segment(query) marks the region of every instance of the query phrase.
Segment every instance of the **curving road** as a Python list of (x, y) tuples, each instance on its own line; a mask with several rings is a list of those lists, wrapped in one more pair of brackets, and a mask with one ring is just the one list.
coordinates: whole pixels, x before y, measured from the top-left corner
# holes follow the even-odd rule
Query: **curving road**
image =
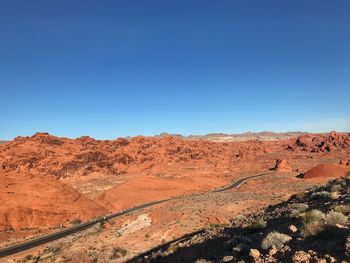
[[(88, 221), (75, 226), (69, 227), (54, 233), (45, 235), (26, 241), (5, 247), (0, 249), (0, 258), (24, 251), (49, 242), (53, 241), (83, 230), (89, 228), (98, 223), (106, 221), (112, 218), (115, 218), (125, 214), (128, 214), (141, 209), (172, 200), (174, 200), (186, 197), (187, 196), (180, 196), (176, 197), (170, 198), (156, 201), (139, 205), (134, 207), (101, 217), (94, 220)], [(267, 172), (246, 177), (238, 180), (224, 187), (210, 191), (209, 192), (215, 193), (237, 188), (247, 181), (264, 175), (270, 174), (273, 172)], [(199, 195), (204, 193), (200, 193)]]

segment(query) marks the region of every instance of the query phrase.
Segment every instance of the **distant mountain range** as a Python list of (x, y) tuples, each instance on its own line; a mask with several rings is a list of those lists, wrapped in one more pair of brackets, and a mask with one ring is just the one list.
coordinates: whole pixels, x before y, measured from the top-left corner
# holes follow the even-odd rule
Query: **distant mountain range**
[[(216, 133), (212, 133), (201, 135), (190, 135), (186, 136), (179, 134), (173, 134), (165, 132), (158, 134), (160, 135), (150, 136), (151, 137), (158, 137), (171, 136), (180, 138), (184, 139), (201, 140), (206, 140), (222, 142), (252, 140), (257, 139), (266, 141), (267, 140), (273, 140), (284, 139), (292, 137), (296, 137), (303, 134), (307, 134), (307, 132), (296, 131), (294, 132), (276, 132), (268, 131), (256, 132), (252, 132), (248, 131), (243, 133), (236, 134)], [(0, 140), (0, 145), (9, 141), (7, 140)], [(129, 136), (125, 139), (130, 139), (134, 137)]]
[(239, 141), (256, 139), (263, 140), (273, 140), (284, 139), (292, 137), (296, 137), (303, 134), (307, 134), (307, 132), (295, 131), (297, 132), (282, 132), (278, 133), (269, 131), (264, 131), (260, 132), (248, 132), (237, 134), (216, 133), (212, 133), (203, 135), (194, 135), (184, 136), (180, 134), (169, 134), (165, 132), (155, 136), (170, 136), (179, 137), (185, 139), (191, 139), (217, 141)]

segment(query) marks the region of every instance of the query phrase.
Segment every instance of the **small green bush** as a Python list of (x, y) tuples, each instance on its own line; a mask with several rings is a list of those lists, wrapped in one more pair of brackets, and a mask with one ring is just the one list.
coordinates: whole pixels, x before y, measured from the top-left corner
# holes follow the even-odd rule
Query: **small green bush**
[(313, 236), (317, 235), (318, 234), (323, 231), (324, 227), (324, 223), (323, 222), (325, 218), (325, 214), (320, 211), (315, 209), (314, 210), (308, 211), (302, 214), (301, 215), (303, 225), (302, 230), (301, 232), (304, 237)]
[(350, 180), (350, 172), (348, 172), (345, 177), (345, 179)]
[(61, 251), (62, 248), (61, 245), (57, 244), (59, 245), (54, 245), (46, 247), (43, 252), (45, 254), (50, 254), (48, 253), (56, 254)]
[(272, 247), (273, 245), (278, 249), (282, 248), (282, 247), (284, 244), (292, 239), (290, 236), (275, 231), (270, 233), (263, 239), (261, 246), (264, 250), (266, 250)]
[(331, 192), (338, 192), (342, 190), (343, 186), (342, 185), (337, 183), (337, 184), (330, 185), (332, 186), (330, 188)]
[(20, 261), (17, 262), (23, 263), (30, 262), (34, 263), (39, 262), (40, 258), (40, 256), (33, 256), (29, 254), (29, 255), (26, 256)]
[(336, 178), (334, 179), (330, 179), (327, 184), (326, 186), (327, 190), (332, 191), (340, 191), (343, 187), (344, 185), (345, 187), (346, 183), (344, 179), (345, 178)]
[(244, 242), (240, 242), (242, 243), (239, 243), (232, 247), (232, 251), (236, 253), (243, 254), (247, 254), (249, 251), (251, 247), (250, 247), (248, 243)]
[(293, 195), (292, 194), (292, 199), (295, 199), (299, 201), (303, 201), (305, 199), (306, 193), (304, 192), (299, 192), (297, 193)]
[(310, 207), (306, 204), (302, 203), (295, 203), (297, 204), (292, 204), (291, 206), (292, 210), (290, 212), (290, 216), (293, 217), (298, 217), (300, 214), (301, 213), (307, 210)]
[(337, 224), (342, 225), (346, 224), (347, 220), (347, 217), (341, 213), (339, 212), (332, 211), (328, 213), (327, 214), (325, 218), (325, 223), (328, 225), (335, 225)]
[(324, 224), (320, 222), (311, 222), (302, 226), (301, 232), (302, 236), (306, 237), (315, 236), (322, 232), (324, 229)]
[(236, 216), (231, 220), (229, 220), (233, 223), (235, 223), (239, 224), (244, 223), (247, 219), (248, 218), (244, 215), (239, 214)]
[(195, 263), (212, 263), (212, 261), (209, 261), (205, 259), (198, 259), (193, 262)]
[(115, 247), (117, 248), (113, 248), (112, 253), (109, 257), (110, 260), (112, 260), (122, 257), (126, 256), (127, 252), (128, 251), (124, 249), (119, 247)]
[(336, 212), (342, 213), (342, 214), (346, 215), (350, 213), (350, 206), (348, 205), (335, 205), (337, 206), (333, 206), (332, 209)]
[(71, 223), (74, 225), (77, 225), (81, 223), (82, 223), (81, 219), (77, 218), (78, 219), (74, 219)]
[(323, 199), (328, 198), (330, 197), (330, 193), (326, 191), (318, 191), (320, 192), (316, 192), (312, 193), (311, 197), (309, 198), (312, 199)]
[(303, 224), (307, 224), (313, 222), (318, 222), (324, 219), (325, 215), (320, 210), (314, 209), (309, 211), (308, 211), (302, 214), (302, 220)]
[(249, 222), (247, 227), (252, 230), (256, 230), (265, 228), (267, 224), (267, 222), (261, 217), (257, 218), (256, 218)]
[(172, 245), (171, 243), (167, 249), (168, 254), (169, 253), (173, 253), (179, 248), (177, 244), (176, 243), (172, 243)]
[(293, 209), (295, 209), (301, 212), (302, 212), (306, 211), (309, 207), (307, 204), (303, 203), (294, 203), (296, 204), (292, 204), (291, 207)]
[(330, 198), (333, 200), (334, 200), (338, 199), (341, 195), (340, 192), (336, 191), (335, 192), (331, 192), (330, 194)]

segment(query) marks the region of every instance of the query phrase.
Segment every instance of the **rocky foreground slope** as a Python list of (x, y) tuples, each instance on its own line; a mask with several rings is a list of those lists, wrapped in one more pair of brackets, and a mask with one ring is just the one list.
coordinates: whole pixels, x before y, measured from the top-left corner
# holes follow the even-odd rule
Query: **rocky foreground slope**
[(350, 174), (345, 178), (332, 180), (325, 186), (312, 188), (308, 191), (295, 194), (290, 200), (267, 208), (256, 213), (245, 216), (236, 216), (229, 225), (216, 227), (187, 236), (161, 246), (131, 260), (128, 262), (194, 262), (198, 263), (215, 262), (322, 262), (350, 262)]

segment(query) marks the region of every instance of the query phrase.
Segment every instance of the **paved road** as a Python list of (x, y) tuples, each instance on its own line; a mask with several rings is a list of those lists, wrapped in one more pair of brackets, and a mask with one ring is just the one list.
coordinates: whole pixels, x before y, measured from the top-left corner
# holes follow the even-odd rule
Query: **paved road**
[[(97, 219), (85, 222), (75, 226), (69, 227), (54, 233), (45, 235), (26, 241), (6, 247), (0, 249), (0, 258), (24, 251), (31, 248), (50, 242), (83, 230), (89, 228), (98, 223), (106, 221), (112, 218), (115, 218), (125, 214), (128, 214), (141, 209), (172, 200), (180, 199), (186, 196), (180, 196), (147, 203), (134, 207), (112, 214), (97, 218)], [(238, 180), (224, 187), (215, 190), (209, 191), (214, 193), (221, 192), (231, 189), (237, 188), (247, 181), (264, 175), (270, 174), (272, 172), (267, 172), (246, 177)]]
[(245, 182), (258, 177), (265, 175), (271, 174), (273, 172), (267, 172), (265, 173), (257, 174), (252, 176), (246, 177), (238, 180), (222, 188), (217, 189), (210, 192), (222, 192), (231, 189), (238, 188)]

